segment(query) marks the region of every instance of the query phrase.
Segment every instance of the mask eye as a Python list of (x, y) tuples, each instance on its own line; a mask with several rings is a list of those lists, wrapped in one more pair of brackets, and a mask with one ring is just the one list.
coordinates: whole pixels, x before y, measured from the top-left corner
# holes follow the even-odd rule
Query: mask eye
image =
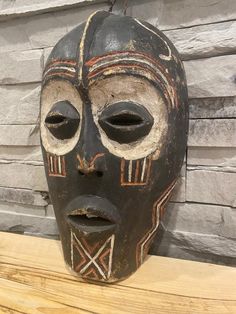
[(111, 125), (124, 127), (129, 126), (137, 126), (143, 123), (143, 118), (138, 115), (128, 111), (124, 111), (107, 119), (107, 120)]
[(54, 104), (54, 105), (48, 114), (45, 120), (45, 124), (48, 129), (51, 133), (52, 135), (58, 139), (63, 140), (72, 138), (75, 134), (78, 128), (80, 122), (80, 118), (79, 114), (76, 109), (72, 106), (70, 102), (66, 101), (61, 101)]
[(143, 106), (136, 104), (132, 102), (120, 102), (112, 105), (108, 107), (104, 110), (100, 116), (98, 121), (100, 125), (106, 134), (109, 138), (120, 143), (130, 143), (136, 141), (141, 138), (147, 135), (150, 131), (152, 127), (153, 123), (153, 118), (147, 110)]

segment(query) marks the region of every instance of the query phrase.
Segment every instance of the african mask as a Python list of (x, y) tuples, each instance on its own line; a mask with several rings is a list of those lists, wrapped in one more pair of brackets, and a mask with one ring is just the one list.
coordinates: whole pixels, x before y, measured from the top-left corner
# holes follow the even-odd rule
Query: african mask
[(186, 147), (188, 119), (187, 100), (187, 91), (184, 70), (176, 49), (164, 34), (148, 23), (125, 16), (120, 16), (101, 11), (91, 15), (88, 20), (71, 31), (58, 42), (50, 54), (44, 72), (41, 97), (41, 138), (43, 155), (49, 190), (59, 229), (65, 260), (71, 269), (84, 279), (107, 282), (118, 281), (132, 274), (143, 262), (156, 232), (167, 201), (175, 184), (183, 162)]

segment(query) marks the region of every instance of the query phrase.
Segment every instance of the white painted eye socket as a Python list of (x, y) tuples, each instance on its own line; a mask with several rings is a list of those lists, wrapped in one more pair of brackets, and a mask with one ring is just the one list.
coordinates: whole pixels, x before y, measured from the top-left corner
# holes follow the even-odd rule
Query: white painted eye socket
[[(134, 76), (116, 75), (117, 76), (108, 77), (97, 81), (92, 84), (89, 91), (89, 95), (91, 100), (94, 121), (100, 133), (103, 145), (113, 154), (119, 157), (129, 160), (135, 160), (146, 157), (152, 153), (154, 160), (158, 158), (166, 137), (168, 126), (168, 112), (163, 98), (157, 88), (156, 88), (144, 78), (139, 78)], [(99, 118), (105, 108), (119, 102), (133, 102), (144, 106), (153, 118), (153, 125), (149, 133), (141, 139), (131, 143), (121, 144), (109, 138), (99, 124)]]
[(64, 155), (69, 152), (74, 148), (77, 143), (79, 139), (82, 124), (80, 120), (78, 128), (73, 137), (67, 139), (61, 140), (55, 137), (49, 130), (46, 125), (45, 121), (50, 111), (55, 104), (61, 101), (65, 101), (68, 102), (77, 110), (80, 117), (82, 120), (82, 101), (79, 94), (77, 90), (70, 82), (62, 80), (52, 80), (43, 88), (41, 96), (41, 115), (40, 124), (42, 144), (47, 152), (58, 155)]

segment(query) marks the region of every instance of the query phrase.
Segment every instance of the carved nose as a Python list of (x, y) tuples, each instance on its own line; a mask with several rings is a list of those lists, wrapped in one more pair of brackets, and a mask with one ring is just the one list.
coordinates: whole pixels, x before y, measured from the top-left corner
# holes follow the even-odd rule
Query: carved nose
[(80, 175), (91, 175), (91, 174), (95, 175), (99, 177), (103, 176), (103, 167), (101, 167), (101, 163), (104, 156), (104, 153), (98, 153), (89, 160), (86, 159), (79, 154), (77, 154), (78, 166), (78, 170)]

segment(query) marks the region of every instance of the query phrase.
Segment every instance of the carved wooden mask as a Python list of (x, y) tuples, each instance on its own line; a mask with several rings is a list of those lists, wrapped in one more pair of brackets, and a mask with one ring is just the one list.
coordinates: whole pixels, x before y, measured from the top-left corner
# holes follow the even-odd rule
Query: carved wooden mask
[(71, 31), (58, 42), (49, 56), (44, 73), (41, 97), (41, 142), (50, 195), (54, 208), (61, 238), (65, 260), (71, 269), (85, 279), (107, 282), (118, 281), (132, 274), (143, 262), (156, 232), (165, 205), (174, 187), (182, 165), (186, 148), (188, 120), (187, 93), (184, 69), (177, 52), (173, 45), (164, 34), (148, 23), (125, 16), (119, 16), (101, 11), (91, 15), (88, 20)]

